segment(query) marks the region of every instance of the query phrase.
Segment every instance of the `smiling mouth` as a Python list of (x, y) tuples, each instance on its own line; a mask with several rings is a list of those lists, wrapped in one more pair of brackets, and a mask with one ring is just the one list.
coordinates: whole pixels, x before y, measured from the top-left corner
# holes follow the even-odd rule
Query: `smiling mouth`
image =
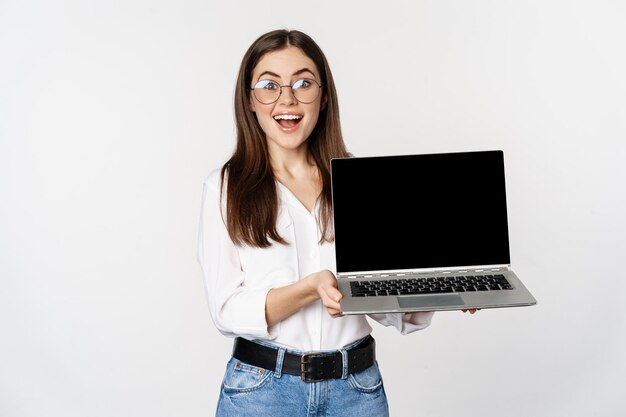
[(282, 127), (288, 129), (293, 128), (299, 124), (303, 117), (302, 115), (290, 114), (280, 114), (273, 117), (276, 122)]

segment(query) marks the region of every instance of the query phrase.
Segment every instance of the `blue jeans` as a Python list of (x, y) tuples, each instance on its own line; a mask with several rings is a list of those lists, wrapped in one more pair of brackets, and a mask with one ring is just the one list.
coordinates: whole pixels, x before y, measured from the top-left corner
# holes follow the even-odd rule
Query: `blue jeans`
[[(303, 382), (300, 377), (281, 373), (282, 361), (285, 349), (278, 349), (278, 359), (276, 369), (268, 370), (250, 365), (232, 357), (227, 364), (217, 408), (216, 417), (244, 417), (248, 416), (259, 417), (267, 416), (278, 417), (388, 417), (389, 413), (387, 400), (377, 362), (366, 370), (348, 374), (344, 363), (344, 378), (310, 383)], [(358, 345), (359, 340), (343, 349)], [(289, 351), (291, 353), (300, 354), (303, 352)]]

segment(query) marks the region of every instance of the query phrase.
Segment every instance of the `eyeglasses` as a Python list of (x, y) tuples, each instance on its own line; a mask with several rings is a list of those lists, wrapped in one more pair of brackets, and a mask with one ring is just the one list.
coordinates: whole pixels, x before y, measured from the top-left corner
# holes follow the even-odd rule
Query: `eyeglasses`
[(279, 85), (277, 82), (269, 80), (261, 80), (256, 83), (252, 89), (255, 98), (262, 104), (271, 104), (277, 101), (282, 93), (282, 88), (286, 87), (290, 87), (295, 98), (299, 103), (308, 104), (316, 100), (320, 93), (322, 86), (317, 81), (310, 79), (302, 79), (296, 81), (291, 85)]

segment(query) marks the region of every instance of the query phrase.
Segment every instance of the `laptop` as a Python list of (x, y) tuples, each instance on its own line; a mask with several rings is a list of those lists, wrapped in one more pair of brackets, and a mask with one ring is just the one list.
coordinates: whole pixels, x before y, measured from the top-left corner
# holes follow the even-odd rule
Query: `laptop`
[(337, 158), (331, 160), (331, 172), (338, 288), (344, 296), (340, 303), (342, 314), (355, 314), (497, 308), (535, 305), (536, 301), (511, 268), (503, 151), (498, 150), (487, 151), (389, 156)]

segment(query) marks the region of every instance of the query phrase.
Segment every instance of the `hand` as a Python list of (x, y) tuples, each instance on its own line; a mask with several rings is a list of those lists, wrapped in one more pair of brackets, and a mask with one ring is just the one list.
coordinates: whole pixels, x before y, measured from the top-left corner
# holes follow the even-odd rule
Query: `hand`
[(312, 274), (304, 278), (310, 281), (310, 285), (313, 287), (322, 303), (330, 315), (335, 318), (341, 316), (339, 301), (344, 297), (337, 288), (337, 281), (335, 275), (331, 272), (327, 270), (324, 270), (317, 273)]
[(464, 309), (462, 310), (465, 314), (466, 313), (469, 311), (470, 314), (474, 314), (481, 309)]

